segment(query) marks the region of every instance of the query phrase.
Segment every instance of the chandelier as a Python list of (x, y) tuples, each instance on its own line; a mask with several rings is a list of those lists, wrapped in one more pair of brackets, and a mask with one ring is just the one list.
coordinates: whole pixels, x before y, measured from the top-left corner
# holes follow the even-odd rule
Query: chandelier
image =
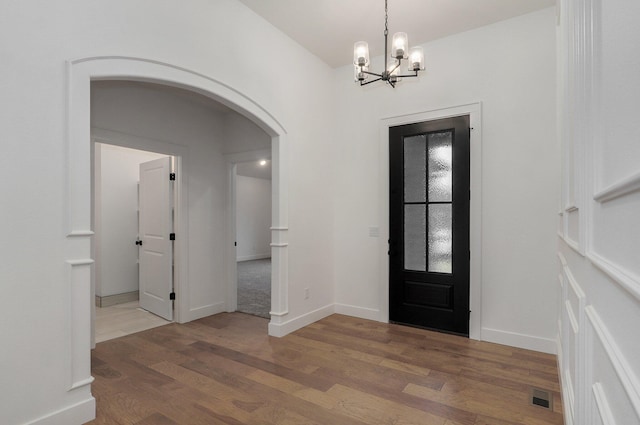
[[(379, 73), (369, 72), (369, 54), (368, 43), (364, 41), (359, 41), (354, 44), (354, 72), (355, 82), (363, 86), (378, 81), (385, 81), (394, 88), (396, 83), (403, 77), (414, 77), (418, 76), (418, 72), (424, 70), (424, 53), (423, 48), (419, 46), (408, 49), (408, 37), (406, 33), (402, 32), (395, 33), (392, 38), (392, 43), (390, 55), (388, 49), (388, 11), (387, 0), (385, 0), (384, 58), (387, 62), (387, 69)], [(399, 74), (403, 59), (408, 59), (408, 64), (407, 71), (413, 73), (407, 74)], [(378, 77), (373, 79), (369, 80), (369, 76)]]

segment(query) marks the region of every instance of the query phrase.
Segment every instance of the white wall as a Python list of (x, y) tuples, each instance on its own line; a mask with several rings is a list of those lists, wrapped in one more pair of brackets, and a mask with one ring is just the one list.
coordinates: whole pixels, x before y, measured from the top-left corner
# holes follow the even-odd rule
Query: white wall
[[(80, 321), (71, 313), (79, 312), (88, 329), (88, 307), (92, 301), (86, 296), (86, 308), (70, 309), (84, 303), (70, 295), (85, 293), (86, 287), (76, 292), (70, 270), (84, 282), (91, 268), (88, 262), (69, 264), (65, 260), (87, 250), (84, 236), (68, 237), (69, 195), (70, 182), (65, 180), (70, 163), (68, 139), (68, 62), (72, 59), (108, 55), (146, 58), (168, 63), (220, 82), (276, 118), (286, 130), (290, 156), (313, 159), (288, 168), (289, 257), (287, 262), (289, 307), (286, 322), (333, 303), (332, 237), (328, 231), (332, 224), (331, 175), (324, 166), (330, 161), (331, 119), (331, 69), (235, 0), (139, 1), (114, 0), (107, 3), (91, 3), (73, 0), (42, 2), (29, 0), (2, 2), (0, 17), (0, 50), (3, 64), (0, 68), (0, 127), (2, 142), (0, 168), (14, 183), (3, 190), (3, 202), (13, 208), (2, 208), (2, 221), (8, 224), (4, 237), (12, 242), (1, 246), (0, 283), (11, 296), (2, 302), (4, 320), (0, 324), (4, 348), (0, 352), (3, 374), (0, 386), (0, 408), (3, 423), (77, 424), (92, 418), (94, 405), (85, 368), (78, 377), (74, 358), (87, 365), (90, 346), (78, 358), (72, 326)], [(202, 284), (189, 295), (193, 306), (213, 305), (226, 294), (211, 284), (217, 251), (210, 237), (219, 227), (216, 214), (227, 214), (213, 203), (214, 195), (228, 190), (214, 178), (226, 164), (203, 139), (201, 149), (190, 150), (189, 203), (203, 208), (189, 216), (192, 245), (205, 248), (189, 250), (195, 268), (189, 278)], [(306, 64), (305, 73), (284, 72), (281, 61), (274, 58), (287, 58), (291, 63)], [(187, 140), (199, 135), (164, 114), (168, 124), (174, 125)], [(178, 139), (165, 140), (162, 133), (147, 134), (154, 141), (181, 143)], [(144, 111), (128, 109), (134, 116), (123, 117), (135, 131), (135, 115)], [(241, 46), (251, 46), (255, 56), (247, 56)], [(304, 300), (304, 287), (311, 287), (311, 299)], [(72, 165), (89, 168), (89, 162)], [(237, 52), (229, 49), (230, 44), (238, 47)]]
[(236, 179), (236, 211), (237, 261), (242, 261), (266, 258), (270, 258), (271, 254), (271, 180), (261, 179), (238, 175)]
[(640, 133), (637, 123), (637, 102), (640, 95), (640, 57), (637, 53), (637, 43), (640, 38), (640, 3), (623, 1), (591, 2), (564, 0), (560, 2), (562, 17), (558, 34), (559, 82), (559, 135), (563, 145), (562, 200), (560, 204), (558, 252), (559, 260), (558, 290), (561, 300), (559, 314), (559, 359), (566, 425), (615, 425), (640, 424), (640, 342), (637, 325), (640, 321), (640, 227), (638, 223), (640, 208)]
[(94, 150), (95, 154), (94, 164), (95, 182), (95, 234), (94, 238), (95, 250), (95, 288), (96, 296), (107, 296), (137, 291), (139, 287), (138, 268), (138, 248), (134, 243), (138, 234), (138, 198), (139, 164), (166, 156), (156, 153), (124, 148), (100, 143), (96, 143)]
[(377, 82), (363, 88), (354, 83), (352, 66), (336, 69), (335, 95), (336, 143), (335, 162), (331, 165), (337, 177), (335, 191), (336, 212), (334, 225), (336, 276), (336, 300), (339, 310), (368, 317), (384, 317), (388, 307), (380, 295), (379, 282), (387, 286), (386, 276), (380, 276), (378, 265), (380, 246), (387, 243), (386, 239), (369, 237), (369, 227), (380, 227), (382, 236), (389, 223), (380, 221), (379, 176), (386, 163), (381, 163), (379, 152), (379, 130), (381, 119), (482, 102), (482, 265), (482, 300), (481, 339), (545, 351), (555, 351), (555, 313), (557, 308), (555, 258), (555, 216), (558, 201), (559, 151), (555, 135), (555, 9), (547, 9), (446, 38), (424, 45), (427, 71), (415, 79), (405, 79), (394, 89)]

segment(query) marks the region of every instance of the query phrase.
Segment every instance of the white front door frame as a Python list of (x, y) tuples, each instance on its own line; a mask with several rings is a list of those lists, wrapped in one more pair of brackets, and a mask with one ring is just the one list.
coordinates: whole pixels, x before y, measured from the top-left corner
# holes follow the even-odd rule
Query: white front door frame
[[(91, 243), (93, 232), (91, 225), (91, 160), (90, 89), (92, 80), (123, 80), (149, 82), (178, 87), (199, 93), (220, 102), (250, 119), (272, 137), (273, 190), (272, 195), (272, 318), (268, 328), (271, 335), (280, 336), (288, 311), (288, 274), (287, 270), (288, 248), (288, 199), (287, 180), (288, 154), (287, 133), (283, 125), (268, 110), (246, 95), (223, 83), (203, 74), (170, 64), (138, 57), (108, 56), (98, 56), (67, 61), (67, 88), (68, 92), (67, 111), (66, 199), (67, 211), (65, 222), (66, 243), (65, 262), (68, 273), (68, 286), (70, 306), (68, 325), (69, 354), (68, 385), (69, 391), (88, 391), (92, 382), (90, 357), (91, 335), (91, 307), (94, 301), (91, 297), (91, 279), (93, 260), (91, 254)], [(183, 266), (176, 290), (186, 295), (188, 290), (186, 270), (188, 253), (186, 249), (181, 262)], [(180, 296), (176, 322), (184, 321), (189, 309), (189, 296)]]
[(482, 135), (481, 102), (464, 105), (406, 115), (385, 118), (380, 121), (379, 130), (379, 197), (380, 201), (379, 220), (379, 294), (380, 303), (379, 308), (380, 314), (379, 321), (389, 322), (389, 259), (388, 255), (389, 225), (389, 127), (465, 115), (470, 115), (470, 179), (471, 196), (470, 207), (470, 248), (471, 252), (470, 267), (470, 339), (482, 340), (481, 330), (482, 310), (482, 239)]

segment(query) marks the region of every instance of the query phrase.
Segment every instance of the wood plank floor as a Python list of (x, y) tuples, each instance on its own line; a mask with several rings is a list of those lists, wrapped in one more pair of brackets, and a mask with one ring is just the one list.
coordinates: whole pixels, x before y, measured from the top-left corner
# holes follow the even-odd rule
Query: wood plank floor
[[(92, 354), (93, 394), (97, 400), (97, 419), (91, 424), (186, 425), (266, 425), (270, 424), (341, 425), (506, 425), (521, 424), (534, 425), (563, 423), (555, 356), (406, 327), (375, 322), (339, 315), (333, 315), (282, 338), (267, 337), (267, 319), (238, 313), (216, 315), (186, 324), (171, 324), (98, 344)], [(551, 391), (554, 398), (554, 411), (529, 404), (531, 386)]]

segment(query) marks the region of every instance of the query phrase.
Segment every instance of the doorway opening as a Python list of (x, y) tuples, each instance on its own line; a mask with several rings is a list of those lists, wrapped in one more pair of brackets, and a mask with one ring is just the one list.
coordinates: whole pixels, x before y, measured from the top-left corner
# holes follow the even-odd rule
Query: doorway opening
[(237, 304), (236, 311), (270, 319), (271, 303), (271, 225), (272, 221), (271, 210), (272, 189), (271, 184), (271, 161), (267, 156), (255, 160), (237, 163), (235, 167), (235, 200), (237, 287)]
[[(217, 80), (215, 74), (210, 76), (176, 65), (148, 58), (116, 56), (92, 56), (67, 61), (67, 130), (66, 181), (64, 226), (66, 234), (64, 262), (68, 277), (70, 321), (68, 320), (66, 344), (70, 347), (68, 376), (70, 388), (90, 407), (96, 402), (91, 395), (91, 359), (89, 347), (93, 346), (94, 294), (92, 289), (93, 259), (92, 239), (94, 234), (92, 224), (91, 156), (92, 112), (92, 82), (108, 80), (150, 82), (198, 93), (227, 106), (255, 124), (266, 133), (271, 140), (273, 166), (272, 245), (272, 311), (268, 329), (271, 336), (283, 336), (290, 332), (288, 305), (288, 188), (289, 143), (286, 129), (271, 109), (247, 94)], [(185, 238), (177, 238), (176, 293), (186, 295), (176, 298), (176, 322), (181, 323), (203, 317), (220, 306), (194, 306), (191, 300), (200, 300), (197, 294), (190, 294), (187, 270), (190, 259)], [(183, 146), (165, 143), (167, 154), (177, 155), (177, 173), (182, 169), (181, 160), (193, 157)], [(179, 204), (184, 214), (177, 218), (178, 228), (188, 231), (186, 213), (189, 204), (183, 189)], [(227, 248), (223, 254), (235, 249), (230, 231), (224, 238)]]
[[(159, 153), (135, 149), (98, 142), (93, 143), (93, 204), (94, 252), (95, 312), (94, 333), (96, 343), (170, 323), (173, 318), (173, 305), (168, 291), (158, 286), (166, 286), (173, 290), (173, 248), (168, 235), (173, 232), (174, 202), (175, 189), (168, 174), (174, 171), (175, 157)], [(149, 229), (158, 223), (163, 229)], [(167, 240), (157, 240), (163, 235)]]

